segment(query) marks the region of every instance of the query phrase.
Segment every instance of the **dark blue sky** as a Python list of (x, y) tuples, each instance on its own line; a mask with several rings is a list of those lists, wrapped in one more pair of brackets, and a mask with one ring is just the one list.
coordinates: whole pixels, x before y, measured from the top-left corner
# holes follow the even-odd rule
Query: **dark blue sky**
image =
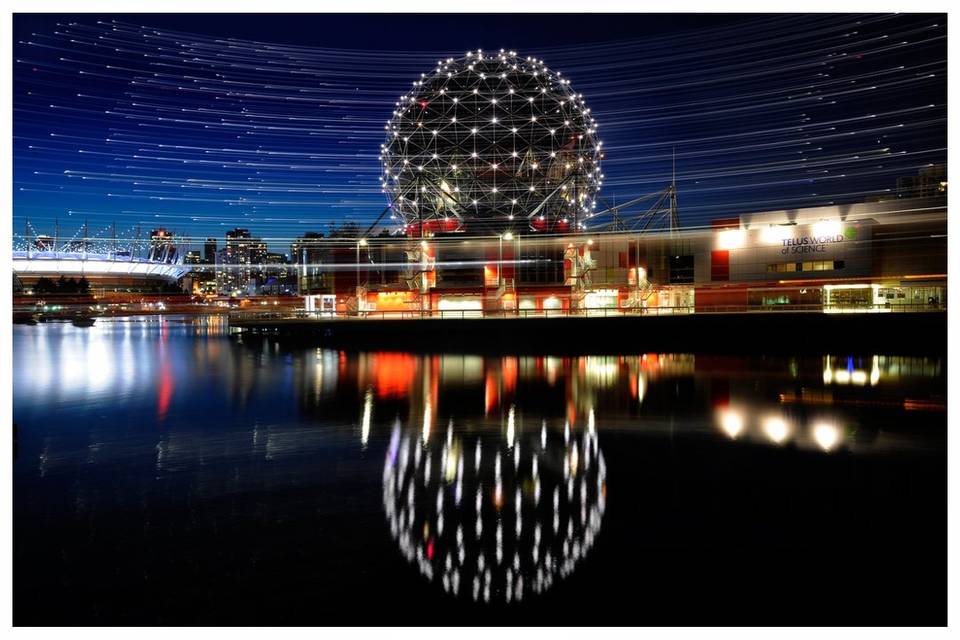
[(563, 74), (587, 100), (598, 122), (606, 153), (602, 196), (608, 204), (658, 190), (669, 184), (671, 152), (676, 148), (681, 220), (689, 225), (744, 212), (859, 200), (894, 187), (897, 177), (946, 160), (946, 17), (938, 15), (501, 15), (30, 15), (14, 17), (14, 234), (22, 234), (29, 218), (31, 232), (73, 234), (87, 219), (93, 236), (115, 223), (121, 237), (161, 225), (191, 236), (219, 235), (234, 226), (246, 226), (281, 250), (289, 238), (345, 220), (372, 221), (387, 203), (378, 185), (378, 151), (395, 99), (440, 59), (477, 49), (510, 49), (539, 58)]

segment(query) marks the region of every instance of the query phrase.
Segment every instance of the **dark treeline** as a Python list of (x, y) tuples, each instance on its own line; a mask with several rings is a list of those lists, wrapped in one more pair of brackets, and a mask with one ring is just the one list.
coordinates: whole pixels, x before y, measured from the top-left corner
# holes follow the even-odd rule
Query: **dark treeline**
[[(57, 280), (42, 276), (33, 286), (34, 293), (40, 295), (77, 295), (84, 296), (91, 295), (89, 282), (84, 276), (79, 279), (65, 277), (61, 275)], [(136, 289), (141, 293), (171, 295), (186, 295), (181, 286), (175, 282), (169, 283), (157, 283)]]
[(68, 279), (61, 275), (56, 281), (42, 276), (33, 287), (36, 294), (56, 294), (85, 295), (89, 295), (89, 283), (85, 277), (82, 277), (78, 280), (72, 277)]

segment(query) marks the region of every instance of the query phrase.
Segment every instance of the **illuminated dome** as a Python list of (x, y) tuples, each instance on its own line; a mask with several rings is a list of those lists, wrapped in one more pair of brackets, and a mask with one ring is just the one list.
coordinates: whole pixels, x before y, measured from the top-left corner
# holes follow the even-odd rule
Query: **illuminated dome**
[(450, 428), (446, 434), (424, 442), (418, 431), (394, 428), (383, 473), (384, 505), (391, 532), (405, 558), (425, 576), (454, 595), (475, 600), (512, 602), (550, 588), (556, 581), (569, 575), (592, 548), (605, 511), (606, 465), (594, 431), (574, 436), (567, 427), (562, 434), (543, 427), (537, 432), (513, 436), (512, 417), (506, 434), (484, 431), (457, 437)]
[(494, 233), (505, 229), (556, 232), (571, 231), (596, 208), (595, 197), (602, 182), (597, 125), (581, 95), (574, 92), (569, 81), (534, 58), (520, 58), (513, 52), (495, 53), (469, 52), (465, 57), (438, 62), (436, 68), (413, 83), (413, 91), (401, 96), (387, 126), (387, 140), (381, 147), (381, 186), (390, 199), (393, 220), (406, 225), (405, 232), (418, 236), (421, 221), (424, 233), (461, 230), (477, 233)]

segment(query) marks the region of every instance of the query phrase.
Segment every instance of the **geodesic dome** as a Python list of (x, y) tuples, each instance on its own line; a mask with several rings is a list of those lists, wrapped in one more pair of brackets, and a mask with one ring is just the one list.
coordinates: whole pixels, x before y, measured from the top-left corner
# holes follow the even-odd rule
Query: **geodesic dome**
[(408, 233), (443, 231), (498, 232), (506, 229), (562, 232), (575, 229), (596, 207), (595, 197), (602, 183), (600, 142), (597, 138), (597, 125), (581, 94), (574, 93), (569, 81), (534, 58), (519, 58), (513, 51), (487, 54), (477, 50), (459, 59), (442, 60), (430, 74), (421, 74), (410, 92), (400, 97), (387, 127), (387, 141), (381, 146), (382, 188), (390, 199), (393, 219), (405, 225)]

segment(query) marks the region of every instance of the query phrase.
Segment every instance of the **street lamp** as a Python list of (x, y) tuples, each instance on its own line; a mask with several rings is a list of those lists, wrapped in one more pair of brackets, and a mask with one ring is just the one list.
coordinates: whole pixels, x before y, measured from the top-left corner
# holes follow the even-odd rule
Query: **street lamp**
[(498, 236), (498, 289), (502, 288), (503, 284), (502, 270), (503, 256), (503, 240), (511, 241), (513, 240), (513, 236), (512, 232), (508, 231), (507, 232)]
[(360, 247), (366, 247), (368, 243), (367, 242), (366, 238), (360, 238), (356, 245), (356, 279), (358, 310), (360, 301), (359, 298), (360, 276)]

